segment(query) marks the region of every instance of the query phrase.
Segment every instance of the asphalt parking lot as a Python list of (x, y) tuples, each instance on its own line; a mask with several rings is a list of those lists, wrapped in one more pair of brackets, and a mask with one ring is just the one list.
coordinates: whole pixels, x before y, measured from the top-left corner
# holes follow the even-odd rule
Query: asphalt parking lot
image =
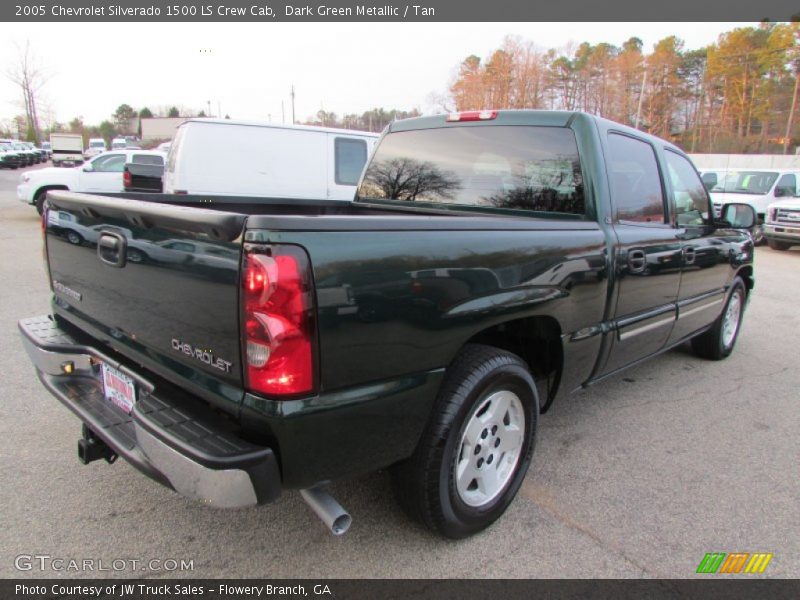
[[(756, 255), (757, 283), (734, 355), (719, 364), (695, 358), (686, 348), (678, 349), (592, 388), (562, 399), (543, 418), (534, 462), (517, 499), (499, 522), (482, 534), (460, 542), (442, 541), (409, 522), (394, 503), (386, 473), (334, 484), (331, 491), (355, 518), (349, 534), (334, 539), (295, 493), (286, 493), (275, 505), (235, 511), (214, 510), (192, 503), (153, 483), (125, 463), (81, 465), (75, 456), (80, 423), (40, 385), (18, 338), (16, 319), (48, 312), (49, 292), (42, 260), (39, 219), (34, 208), (18, 202), (14, 190), (21, 171), (0, 171), (0, 343), (4, 373), (0, 382), (0, 504), (4, 518), (0, 532), (0, 577), (165, 577), (169, 576), (286, 578), (413, 577), (691, 577), (706, 552), (767, 552), (775, 554), (763, 577), (800, 577), (800, 411), (798, 407), (800, 372), (796, 340), (800, 331), (800, 247), (784, 253), (760, 247)], [(186, 572), (125, 568), (118, 572), (75, 572), (14, 568), (19, 554), (81, 560), (192, 560), (193, 570)]]

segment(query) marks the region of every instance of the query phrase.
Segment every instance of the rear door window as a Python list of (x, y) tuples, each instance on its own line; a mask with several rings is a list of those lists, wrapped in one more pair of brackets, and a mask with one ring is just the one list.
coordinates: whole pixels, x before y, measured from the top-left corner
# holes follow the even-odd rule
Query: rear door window
[(92, 165), (95, 172), (121, 172), (124, 170), (125, 158), (125, 154), (109, 154), (105, 155), (101, 155), (101, 157), (93, 161)]
[(665, 223), (665, 211), (663, 190), (654, 148), (647, 142), (627, 135), (610, 133), (608, 137), (608, 170), (613, 205), (615, 209), (618, 221), (636, 225), (661, 225)]
[(334, 143), (335, 165), (335, 183), (341, 185), (357, 185), (358, 181), (367, 159), (367, 145), (365, 140), (348, 138), (342, 138), (336, 137)]

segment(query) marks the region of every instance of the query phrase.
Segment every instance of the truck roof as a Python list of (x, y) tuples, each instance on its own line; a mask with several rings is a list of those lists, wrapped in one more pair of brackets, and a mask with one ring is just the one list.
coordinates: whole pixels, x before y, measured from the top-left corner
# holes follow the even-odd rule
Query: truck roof
[(334, 128), (294, 124), (282, 124), (267, 122), (213, 118), (190, 118), (183, 122), (179, 127), (183, 127), (188, 123), (201, 123), (221, 125), (235, 125), (279, 129), (288, 129), (308, 131), (340, 134), (373, 138), (377, 138), (380, 134), (366, 131)]
[(496, 117), (491, 119), (459, 122), (446, 122), (447, 114), (441, 114), (411, 118), (393, 122), (387, 127), (387, 132), (395, 132), (425, 129), (439, 128), (456, 125), (469, 126), (497, 126), (501, 125), (514, 126), (535, 126), (568, 127), (573, 120), (579, 118), (592, 120), (602, 125), (604, 129), (612, 129), (647, 139), (653, 143), (669, 147), (683, 154), (685, 152), (668, 141), (640, 130), (614, 122), (592, 114), (580, 111), (547, 110), (533, 109), (509, 109), (493, 111), (497, 113)]

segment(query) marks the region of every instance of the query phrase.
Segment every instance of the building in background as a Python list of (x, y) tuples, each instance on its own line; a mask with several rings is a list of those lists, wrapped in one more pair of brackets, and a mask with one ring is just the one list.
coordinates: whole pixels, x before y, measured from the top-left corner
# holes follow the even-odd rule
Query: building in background
[(143, 118), (140, 120), (141, 124), (141, 137), (142, 141), (159, 140), (168, 140), (172, 139), (178, 126), (189, 118), (187, 117), (164, 117), (162, 118), (157, 117), (153, 118)]

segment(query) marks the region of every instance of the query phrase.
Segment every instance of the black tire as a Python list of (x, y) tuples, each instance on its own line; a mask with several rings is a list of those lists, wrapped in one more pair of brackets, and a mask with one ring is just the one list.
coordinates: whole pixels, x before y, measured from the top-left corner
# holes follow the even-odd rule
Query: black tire
[[(722, 312), (711, 328), (702, 334), (692, 339), (692, 348), (697, 356), (711, 360), (720, 360), (729, 356), (733, 350), (739, 334), (746, 304), (747, 296), (747, 291), (743, 280), (737, 276), (734, 280), (731, 287)], [(729, 309), (738, 296), (739, 309), (734, 332), (732, 338), (726, 338), (725, 327)]]
[(782, 242), (768, 238), (767, 241), (769, 248), (780, 251), (787, 251), (791, 246), (791, 244), (784, 242)]
[[(519, 490), (530, 464), (535, 444), (535, 435), (539, 412), (539, 401), (534, 381), (524, 360), (509, 352), (485, 345), (466, 345), (449, 367), (435, 404), (431, 418), (412, 457), (392, 469), (393, 483), (398, 501), (407, 514), (433, 531), (452, 539), (461, 539), (485, 529), (502, 515)], [(465, 453), (466, 426), (481, 417), (478, 408), (490, 406), (497, 392), (509, 392), (520, 401), (514, 417), (524, 419), (520, 446), (515, 451), (516, 463), (511, 456), (492, 449), (499, 446), (501, 433), (495, 425), (489, 434), (489, 425), (478, 435), (487, 440), (483, 448), (478, 443)], [(496, 494), (481, 505), (469, 505), (461, 494), (475, 492), (459, 492), (456, 480), (456, 461), (470, 462), (474, 455), (488, 453), (493, 457), (497, 454), (495, 472), (506, 458), (513, 465), (496, 489)], [(476, 468), (487, 467), (493, 461), (487, 456), (483, 464), (475, 457)], [(510, 410), (501, 417), (504, 424), (511, 414)], [(468, 484), (478, 487), (477, 479)]]

